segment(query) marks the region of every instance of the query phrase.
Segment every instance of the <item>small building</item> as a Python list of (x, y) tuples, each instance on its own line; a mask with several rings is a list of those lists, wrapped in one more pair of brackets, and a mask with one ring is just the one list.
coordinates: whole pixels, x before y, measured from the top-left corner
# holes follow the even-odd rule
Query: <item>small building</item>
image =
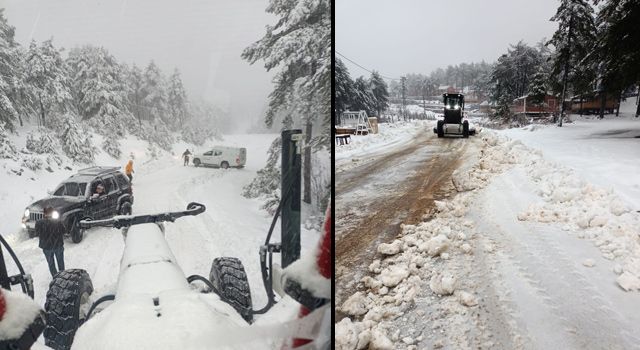
[(538, 103), (534, 102), (532, 97), (527, 95), (517, 98), (513, 102), (512, 109), (512, 113), (516, 115), (521, 114), (533, 117), (545, 117), (557, 113), (559, 110), (559, 98), (553, 95), (546, 94), (541, 102)]
[[(592, 93), (588, 94), (578, 95), (571, 98), (570, 105), (567, 106), (571, 113), (578, 114), (599, 114), (602, 102), (602, 97), (601, 93)], [(606, 96), (605, 105), (605, 113), (613, 113), (619, 106), (619, 99), (610, 94)]]

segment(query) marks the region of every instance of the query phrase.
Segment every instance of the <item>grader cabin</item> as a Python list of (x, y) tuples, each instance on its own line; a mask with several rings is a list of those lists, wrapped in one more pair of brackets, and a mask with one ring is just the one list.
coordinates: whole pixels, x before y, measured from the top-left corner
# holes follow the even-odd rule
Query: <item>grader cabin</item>
[(555, 96), (546, 94), (542, 103), (534, 103), (532, 96), (523, 96), (513, 101), (512, 112), (517, 115), (520, 114), (530, 117), (546, 117), (558, 112), (559, 106), (559, 98)]

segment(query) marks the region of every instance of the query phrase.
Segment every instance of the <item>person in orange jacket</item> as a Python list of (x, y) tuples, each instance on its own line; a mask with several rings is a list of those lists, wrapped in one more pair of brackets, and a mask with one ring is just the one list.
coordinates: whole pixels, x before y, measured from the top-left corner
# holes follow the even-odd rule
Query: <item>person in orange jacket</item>
[(133, 160), (130, 159), (125, 167), (125, 172), (131, 183), (133, 178), (132, 173), (136, 172), (133, 169)]

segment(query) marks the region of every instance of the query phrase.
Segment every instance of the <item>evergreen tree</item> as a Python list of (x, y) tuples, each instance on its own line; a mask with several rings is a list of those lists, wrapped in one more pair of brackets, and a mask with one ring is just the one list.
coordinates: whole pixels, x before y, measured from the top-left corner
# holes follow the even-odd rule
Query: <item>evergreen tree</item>
[(126, 79), (127, 83), (127, 88), (129, 109), (138, 120), (139, 127), (140, 126), (145, 115), (143, 106), (144, 102), (144, 75), (141, 69), (134, 64), (128, 72)]
[[(561, 101), (564, 101), (566, 95), (569, 87), (575, 85), (584, 86), (577, 83), (577, 79), (589, 79), (583, 74), (579, 75), (571, 74), (574, 67), (580, 66), (582, 58), (586, 56), (591, 49), (595, 36), (595, 26), (592, 7), (584, 0), (562, 0), (556, 14), (549, 20), (558, 22), (558, 28), (551, 39), (547, 44), (552, 44), (555, 48), (555, 53), (552, 69), (552, 74), (558, 76), (562, 73), (562, 96)], [(564, 103), (562, 103), (559, 125), (561, 127), (564, 114)]]
[[(640, 22), (640, 2), (628, 0), (604, 0), (596, 20), (598, 28), (596, 56), (594, 54), (594, 61), (602, 67), (601, 79), (605, 92), (619, 92), (632, 85), (640, 85), (640, 51), (639, 47), (640, 39), (640, 30), (637, 29)], [(640, 103), (636, 110), (636, 116), (640, 115)], [(593, 0), (597, 5), (601, 0)]]
[(531, 99), (532, 102), (536, 104), (540, 104), (544, 102), (544, 98), (547, 92), (547, 79), (542, 67), (534, 74), (531, 82), (528, 95)]
[(373, 115), (375, 112), (376, 103), (375, 101), (375, 97), (372, 91), (370, 83), (362, 76), (355, 80), (354, 85), (354, 97), (352, 101), (352, 106), (353, 110), (358, 111), (362, 110), (366, 111), (367, 115)]
[(266, 70), (281, 67), (274, 79), (274, 89), (270, 95), (269, 107), (266, 113), (265, 122), (270, 127), (277, 113), (281, 111), (297, 125), (304, 125), (300, 118), (309, 117), (314, 124), (314, 129), (322, 133), (314, 139), (314, 144), (320, 147), (327, 144), (330, 129), (331, 111), (331, 1), (327, 0), (270, 0), (266, 12), (271, 13), (280, 18), (274, 26), (267, 26), (265, 36), (244, 50), (241, 56), (252, 64), (260, 60), (264, 60)]
[(172, 119), (173, 123), (172, 125), (178, 127), (183, 126), (188, 116), (187, 96), (177, 67), (169, 79), (167, 99), (168, 111)]
[(52, 39), (43, 42), (39, 47), (34, 40), (32, 41), (27, 52), (25, 63), (26, 70), (25, 75), (25, 81), (29, 89), (31, 100), (35, 105), (34, 109), (39, 111), (41, 124), (46, 126), (46, 118), (49, 113), (53, 111), (66, 111), (67, 107), (71, 102), (71, 96), (66, 65), (59, 51), (52, 45)]
[(90, 46), (85, 46), (71, 50), (67, 62), (69, 67), (75, 104), (84, 120), (89, 120), (96, 129), (98, 133), (112, 137), (123, 137), (126, 133), (126, 126), (132, 117), (128, 109), (126, 86), (124, 82), (125, 73), (124, 69), (111, 54), (103, 48)]
[[(269, 96), (269, 104), (265, 118), (265, 124), (270, 127), (278, 114), (283, 117), (283, 127), (300, 126), (306, 125), (308, 130), (314, 130), (317, 135), (313, 137), (311, 144), (318, 151), (326, 151), (330, 136), (331, 106), (331, 1), (327, 0), (270, 0), (266, 12), (278, 17), (277, 24), (266, 27), (266, 35), (245, 49), (241, 57), (253, 64), (259, 60), (264, 60), (267, 71), (276, 68), (280, 68), (274, 79), (274, 89)], [(280, 181), (273, 177), (279, 175), (274, 162), (268, 162), (267, 166), (259, 172), (253, 183), (261, 185)], [(271, 197), (270, 202), (279, 197), (276, 190), (272, 190), (267, 186), (258, 186)], [(276, 139), (269, 150), (270, 154), (278, 154), (280, 150), (280, 142)], [(305, 162), (305, 167), (310, 166), (309, 162)]]
[(15, 28), (9, 25), (4, 15), (4, 9), (0, 9), (0, 123), (12, 132), (15, 120), (19, 120), (22, 126), (22, 121), (20, 118), (17, 96), (18, 82), (20, 81), (19, 72), (19, 68), (20, 57), (18, 44), (14, 41), (15, 32)]
[(335, 94), (334, 98), (335, 108), (335, 124), (341, 124), (339, 119), (342, 113), (350, 108), (351, 103), (354, 93), (354, 83), (350, 76), (347, 68), (339, 58), (336, 58), (335, 63)]
[(376, 116), (380, 117), (382, 112), (388, 107), (388, 101), (389, 93), (388, 95), (387, 85), (380, 75), (380, 74), (373, 70), (369, 83), (373, 97), (373, 104), (372, 109), (376, 111)]
[(167, 100), (166, 83), (161, 71), (152, 60), (144, 71), (143, 97), (143, 103), (145, 111), (149, 116), (149, 120), (152, 120), (156, 122), (161, 121), (167, 123), (169, 118), (167, 111)]
[(74, 161), (81, 163), (89, 163), (93, 162), (94, 156), (96, 150), (92, 143), (90, 136), (83, 130), (71, 114), (66, 114), (61, 117), (62, 123), (61, 122), (60, 138), (62, 145), (62, 149), (67, 156)]
[(507, 101), (511, 101), (528, 93), (529, 87), (534, 74), (538, 71), (543, 62), (542, 54), (536, 49), (521, 42), (515, 45), (511, 45), (507, 53), (500, 56), (493, 68), (491, 75), (491, 99), (494, 101), (499, 101), (504, 104)]

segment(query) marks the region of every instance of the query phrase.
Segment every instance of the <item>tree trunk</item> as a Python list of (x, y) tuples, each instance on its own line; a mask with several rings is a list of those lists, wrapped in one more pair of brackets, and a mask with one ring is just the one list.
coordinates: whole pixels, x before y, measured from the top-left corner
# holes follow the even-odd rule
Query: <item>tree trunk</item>
[(304, 185), (303, 194), (303, 201), (306, 203), (311, 204), (311, 149), (312, 123), (307, 119), (305, 134), (306, 133), (305, 145), (304, 156), (304, 164), (303, 175), (304, 179), (303, 181)]
[(565, 61), (564, 67), (563, 78), (563, 87), (561, 101), (560, 100), (561, 106), (561, 111), (560, 118), (558, 126), (562, 127), (565, 109), (565, 103), (564, 103), (567, 86), (568, 71), (569, 67), (569, 63), (571, 55), (571, 42), (572, 26), (573, 14), (570, 18), (569, 26), (568, 30), (567, 47), (569, 51)]
[(581, 94), (580, 99), (580, 115), (582, 118), (583, 112), (583, 98)]
[(619, 115), (619, 111), (622, 98), (622, 92), (621, 92), (618, 98), (618, 104), (616, 110), (616, 117), (620, 116)]
[(605, 108), (606, 104), (606, 95), (605, 91), (602, 91), (601, 94), (601, 103), (599, 115), (599, 119), (603, 119), (604, 117)]
[(636, 111), (635, 116), (637, 119), (640, 115), (640, 84), (639, 84), (637, 100), (636, 101), (637, 108)]
[(42, 102), (42, 98), (40, 96), (39, 100), (41, 115), (41, 120), (42, 126), (45, 126), (45, 114), (44, 107)]

